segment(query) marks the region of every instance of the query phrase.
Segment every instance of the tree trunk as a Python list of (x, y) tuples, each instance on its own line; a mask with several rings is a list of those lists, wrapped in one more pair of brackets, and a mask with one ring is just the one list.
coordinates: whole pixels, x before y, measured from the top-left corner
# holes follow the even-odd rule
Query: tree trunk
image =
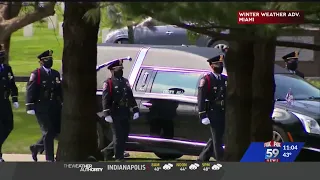
[(4, 39), (3, 43), (4, 45), (4, 49), (6, 53), (5, 55), (5, 59), (4, 63), (7, 64), (9, 64), (9, 59), (10, 55), (9, 57), (10, 49), (11, 35), (8, 36), (8, 37)]
[(275, 46), (276, 39), (271, 37), (270, 41), (263, 42), (259, 44), (255, 43), (254, 52), (255, 57), (254, 60), (254, 67), (252, 79), (253, 87), (252, 98), (252, 105), (251, 128), (251, 140), (258, 142), (266, 142), (272, 140), (272, 120), (271, 120), (274, 107), (274, 94), (275, 90), (274, 69), (274, 64), (275, 54), (276, 44)]
[[(11, 19), (12, 18), (18, 16), (19, 13), (22, 6), (22, 4), (21, 3), (9, 2), (7, 6), (5, 8), (3, 12), (2, 16), (4, 19), (5, 20)], [(12, 36), (11, 32), (8, 36), (3, 39), (2, 43), (4, 44), (4, 48), (6, 52), (4, 64), (9, 64), (10, 50), (10, 48), (11, 34)]]
[(65, 2), (65, 7), (63, 29), (64, 44), (63, 59), (63, 82), (64, 102), (62, 116), (61, 136), (58, 147), (57, 158), (58, 161), (86, 161), (89, 156), (94, 156), (97, 152), (96, 114), (97, 110), (96, 95), (96, 83), (97, 45), (99, 25), (100, 21), (93, 23), (84, 18), (84, 14), (89, 10), (97, 7), (97, 3), (89, 3), (84, 2), (80, 3), (72, 2)]
[(251, 83), (253, 67), (254, 56), (253, 51), (253, 42), (247, 41), (240, 41), (235, 48), (231, 42), (230, 46), (231, 48), (228, 52), (226, 59), (226, 66), (228, 73), (228, 80), (226, 106), (226, 117), (225, 140), (226, 149), (225, 150), (224, 161), (240, 161), (245, 152), (250, 144), (251, 105), (252, 83)]
[(134, 40), (134, 29), (132, 25), (128, 26), (127, 25), (128, 31), (128, 38), (129, 44), (134, 44), (135, 43)]

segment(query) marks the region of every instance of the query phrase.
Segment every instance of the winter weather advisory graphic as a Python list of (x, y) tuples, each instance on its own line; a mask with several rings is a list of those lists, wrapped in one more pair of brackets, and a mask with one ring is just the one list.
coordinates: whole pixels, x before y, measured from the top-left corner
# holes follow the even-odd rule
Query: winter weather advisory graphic
[(302, 11), (239, 11), (238, 14), (238, 24), (300, 24), (304, 23), (304, 12)]

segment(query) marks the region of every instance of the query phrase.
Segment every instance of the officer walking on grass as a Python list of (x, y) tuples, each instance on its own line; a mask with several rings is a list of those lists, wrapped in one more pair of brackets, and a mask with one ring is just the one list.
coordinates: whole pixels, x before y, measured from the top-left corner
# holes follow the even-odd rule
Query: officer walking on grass
[(136, 102), (133, 96), (132, 90), (129, 83), (127, 79), (123, 77), (123, 60), (117, 60), (107, 68), (111, 71), (112, 77), (107, 79), (104, 83), (103, 86), (102, 105), (105, 118), (105, 121), (111, 124), (113, 135), (113, 143), (115, 155), (115, 160), (123, 160), (124, 158), (125, 144), (128, 139), (129, 132), (130, 128), (129, 120), (131, 119), (131, 114), (130, 109), (131, 107), (134, 114), (133, 117), (134, 120), (139, 118), (139, 110)]
[(42, 133), (42, 138), (35, 144), (30, 146), (30, 150), (31, 150), (34, 161), (37, 161), (37, 156), (38, 152), (45, 151), (46, 159), (49, 163), (54, 161), (54, 140), (60, 132), (61, 114), (63, 96), (62, 95), (62, 90), (60, 78), (60, 73), (52, 68), (53, 62), (52, 53), (54, 52), (51, 50), (47, 50), (38, 56), (39, 62), (41, 67), (37, 69), (32, 72), (27, 86), (26, 105), (26, 109), (28, 114), (34, 115), (35, 114), (41, 129)]
[(298, 66), (299, 52), (297, 51), (293, 51), (295, 52), (292, 52), (282, 57), (285, 62), (285, 63), (287, 70), (294, 74), (297, 74), (295, 75), (302, 77), (300, 78), (304, 78), (304, 74), (301, 72), (297, 70)]
[(223, 156), (223, 138), (225, 126), (225, 102), (227, 81), (227, 77), (221, 74), (223, 71), (223, 62), (224, 56), (220, 55), (207, 60), (209, 64), (213, 71), (201, 78), (198, 89), (198, 102), (199, 116), (202, 124), (206, 125), (210, 125), (211, 137), (208, 142), (206, 146), (203, 150), (199, 156), (198, 160), (203, 161), (208, 161), (213, 154), (216, 160), (220, 160)]
[(2, 44), (1, 46), (0, 44), (0, 110), (0, 162), (4, 162), (4, 159), (2, 157), (2, 146), (6, 140), (13, 129), (13, 114), (10, 100), (9, 99), (10, 94), (11, 96), (14, 108), (19, 108), (18, 97), (18, 89), (15, 83), (15, 79), (12, 70), (11, 66), (4, 64), (5, 58), (5, 51)]

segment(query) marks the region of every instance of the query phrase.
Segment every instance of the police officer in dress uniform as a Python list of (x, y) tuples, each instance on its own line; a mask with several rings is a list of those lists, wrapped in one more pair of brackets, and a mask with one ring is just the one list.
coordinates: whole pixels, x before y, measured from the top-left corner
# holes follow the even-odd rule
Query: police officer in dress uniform
[(0, 49), (0, 162), (4, 162), (4, 159), (2, 157), (2, 146), (13, 129), (13, 115), (11, 106), (11, 102), (10, 102), (9, 97), (11, 94), (12, 101), (15, 108), (19, 108), (18, 97), (18, 91), (13, 74), (12, 69), (9, 65), (3, 64), (5, 60), (5, 52), (3, 47), (1, 44)]
[(134, 120), (139, 118), (139, 110), (137, 104), (135, 100), (129, 83), (127, 79), (123, 77), (123, 60), (118, 60), (111, 64), (108, 68), (111, 71), (112, 77), (106, 80), (103, 85), (103, 89), (102, 102), (103, 110), (106, 122), (111, 123), (113, 135), (113, 140), (115, 156), (115, 160), (123, 160), (124, 158), (125, 144), (128, 139), (129, 132), (130, 126), (129, 121), (131, 115), (130, 108), (132, 108), (134, 114), (133, 117)]
[(199, 116), (202, 124), (206, 125), (210, 125), (211, 135), (213, 136), (209, 140), (206, 146), (203, 150), (199, 156), (198, 160), (203, 161), (209, 161), (210, 157), (214, 154), (216, 160), (220, 160), (223, 156), (223, 138), (225, 126), (225, 101), (227, 81), (227, 77), (221, 74), (223, 71), (223, 62), (224, 56), (220, 55), (207, 60), (213, 71), (201, 78), (199, 85), (198, 92), (198, 104)]
[(33, 160), (37, 161), (37, 156), (38, 152), (44, 151), (41, 149), (44, 148), (47, 161), (52, 162), (54, 161), (54, 140), (60, 132), (61, 115), (62, 103), (63, 100), (61, 83), (60, 76), (59, 72), (51, 68), (53, 64), (52, 50), (47, 50), (38, 56), (41, 67), (37, 69), (32, 72), (27, 86), (26, 109), (28, 114), (34, 115), (35, 114), (41, 129), (42, 133), (42, 138), (35, 144), (29, 147), (32, 153)]
[(290, 72), (299, 76), (302, 78), (304, 78), (304, 74), (301, 72), (297, 70), (298, 66), (298, 64), (299, 52), (297, 51), (293, 51), (295, 52), (292, 52), (282, 57), (285, 62), (286, 66), (286, 67)]

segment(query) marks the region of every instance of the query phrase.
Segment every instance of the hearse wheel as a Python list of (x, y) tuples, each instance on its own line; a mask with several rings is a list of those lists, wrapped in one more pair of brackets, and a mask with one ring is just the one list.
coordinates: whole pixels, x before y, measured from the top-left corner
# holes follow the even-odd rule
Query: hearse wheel
[(108, 139), (106, 135), (109, 128), (109, 124), (108, 124), (104, 121), (98, 121), (97, 126), (97, 139), (98, 149), (100, 153), (97, 154), (99, 154), (97, 158), (98, 161), (104, 161), (105, 159), (113, 159), (111, 158), (115, 155), (114, 154), (113, 150), (108, 150), (107, 155), (107, 157), (104, 157), (106, 155), (105, 153), (101, 153), (101, 150), (108, 146), (111, 142), (112, 141)]
[(184, 155), (178, 154), (164, 153), (154, 152), (154, 154), (158, 157), (163, 160), (174, 160), (179, 158), (183, 156)]
[(278, 126), (274, 125), (273, 128), (273, 140), (277, 142), (288, 142), (289, 140), (287, 133), (281, 128)]

